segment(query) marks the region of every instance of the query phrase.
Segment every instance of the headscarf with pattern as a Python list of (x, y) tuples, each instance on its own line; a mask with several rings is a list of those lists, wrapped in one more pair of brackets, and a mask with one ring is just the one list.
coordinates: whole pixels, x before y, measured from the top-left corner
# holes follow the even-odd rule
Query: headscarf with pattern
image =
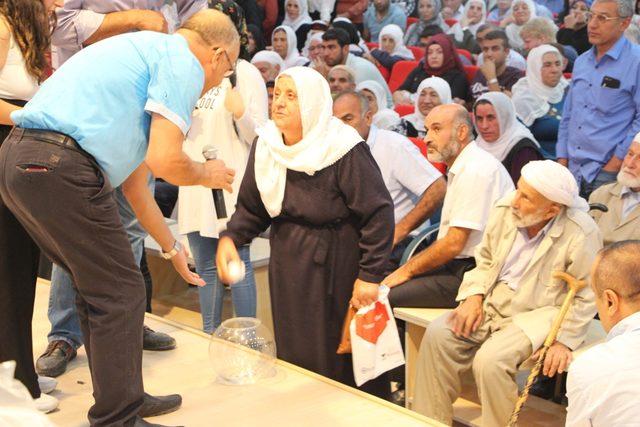
[(250, 56), (248, 49), (248, 43), (247, 28), (244, 11), (237, 3), (232, 0), (208, 0), (208, 8), (215, 9), (227, 15), (235, 25), (240, 37), (240, 53), (239, 57), (242, 59), (249, 60)]

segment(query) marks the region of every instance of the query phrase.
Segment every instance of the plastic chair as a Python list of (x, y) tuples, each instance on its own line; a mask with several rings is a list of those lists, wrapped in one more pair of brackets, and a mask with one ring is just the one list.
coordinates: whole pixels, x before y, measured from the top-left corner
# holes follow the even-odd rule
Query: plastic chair
[(564, 73), (563, 74), (565, 78), (566, 79), (571, 80), (572, 76), (572, 73), (566, 72)]
[(365, 44), (369, 49), (370, 50), (377, 49), (379, 47), (378, 43), (374, 42), (365, 42)]
[(399, 61), (394, 64), (388, 83), (391, 94), (395, 91), (400, 87), (407, 77), (418, 65), (419, 61)]
[(415, 111), (415, 107), (414, 105), (404, 104), (399, 104), (394, 107), (394, 109), (401, 117), (404, 116), (411, 114)]
[[(426, 144), (423, 139), (415, 137), (409, 137), (408, 139), (418, 148), (423, 156), (427, 159), (427, 148)], [(429, 162), (443, 174), (446, 174), (446, 169), (447, 167), (445, 163)]]
[(425, 49), (421, 47), (415, 46), (407, 46), (412, 52), (414, 56), (414, 58), (418, 61), (422, 59), (425, 55)]
[(437, 238), (438, 233), (439, 229), (439, 222), (430, 226), (416, 236), (407, 247), (403, 253), (400, 263), (400, 265), (404, 265), (415, 253), (422, 249), (427, 247), (434, 242)]
[(406, 26), (408, 29), (409, 27), (409, 26), (417, 22), (418, 22), (419, 19), (416, 17), (407, 17)]
[(466, 57), (471, 63), (475, 63), (474, 59), (473, 58), (471, 52), (465, 49), (456, 49), (457, 53)]
[(445, 19), (445, 23), (451, 27), (458, 23), (458, 20), (454, 19)]
[(377, 68), (380, 72), (385, 81), (388, 83), (390, 76), (390, 74), (387, 68), (386, 68), (381, 65), (376, 65)]
[(464, 66), (464, 68), (468, 82), (470, 85), (473, 80), (476, 74), (480, 68), (479, 66)]

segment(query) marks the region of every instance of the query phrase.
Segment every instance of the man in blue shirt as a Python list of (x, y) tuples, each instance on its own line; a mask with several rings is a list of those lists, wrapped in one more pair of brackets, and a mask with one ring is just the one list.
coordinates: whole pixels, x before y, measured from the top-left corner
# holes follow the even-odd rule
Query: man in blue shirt
[[(231, 20), (218, 11), (203, 10), (195, 14), (173, 35), (145, 31), (115, 36), (87, 47), (67, 61), (41, 88), (24, 109), (12, 112), (10, 118), (16, 127), (0, 148), (0, 194), (8, 207), (50, 258), (74, 277), (77, 293), (77, 307), (91, 371), (95, 403), (89, 412), (90, 425), (149, 425), (140, 417), (157, 415), (166, 409), (150, 396), (144, 394), (142, 379), (142, 330), (146, 299), (142, 278), (120, 219), (112, 188), (121, 185), (124, 193), (142, 225), (161, 246), (164, 255), (187, 282), (203, 285), (203, 280), (188, 269), (186, 252), (174, 238), (166, 224), (147, 186), (149, 172), (177, 185), (199, 185), (230, 190), (234, 172), (219, 161), (193, 162), (182, 152), (182, 143), (191, 123), (192, 110), (200, 96), (232, 73), (239, 53), (239, 37)], [(0, 121), (7, 122), (7, 105), (0, 105)], [(0, 311), (0, 324), (14, 323)]]
[(640, 130), (640, 47), (630, 43), (623, 35), (631, 20), (634, 10), (634, 2), (630, 0), (601, 0), (594, 3), (589, 14), (588, 29), (589, 42), (594, 46), (575, 61), (570, 89), (565, 102), (558, 135), (557, 152), (558, 161), (568, 167), (581, 185), (581, 195), (587, 198), (592, 191), (602, 185), (615, 180), (623, 159), (634, 137)]
[(365, 12), (363, 16), (364, 36), (365, 39), (373, 42), (378, 42), (378, 37), (380, 32), (383, 27), (389, 24), (396, 24), (404, 31), (406, 27), (407, 16), (403, 9), (399, 5), (390, 3), (390, 0), (374, 0)]

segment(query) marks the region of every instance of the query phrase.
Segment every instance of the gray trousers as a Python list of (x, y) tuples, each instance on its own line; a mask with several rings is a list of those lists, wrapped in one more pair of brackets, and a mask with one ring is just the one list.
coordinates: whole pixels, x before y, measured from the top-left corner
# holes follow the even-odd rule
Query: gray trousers
[(512, 323), (510, 317), (510, 302), (514, 292), (505, 284), (499, 283), (485, 300), (483, 324), (467, 339), (456, 337), (451, 330), (447, 321), (449, 314), (443, 315), (429, 325), (420, 346), (416, 376), (414, 410), (451, 426), (453, 416), (452, 405), (461, 393), (461, 375), (472, 368), (482, 407), (482, 427), (501, 427), (506, 425), (514, 407), (518, 392), (515, 376), (519, 365), (532, 355), (531, 342), (521, 329)]

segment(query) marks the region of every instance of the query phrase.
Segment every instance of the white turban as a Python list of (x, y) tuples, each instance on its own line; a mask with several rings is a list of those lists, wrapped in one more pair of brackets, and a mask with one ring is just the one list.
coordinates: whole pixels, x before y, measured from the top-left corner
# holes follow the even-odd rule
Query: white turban
[(579, 196), (579, 190), (575, 179), (570, 171), (565, 167), (554, 161), (546, 160), (540, 161), (531, 161), (524, 166), (521, 171), (521, 177), (537, 191), (550, 201), (587, 212), (589, 208), (588, 204), (584, 199)]
[(274, 51), (263, 50), (256, 53), (251, 60), (251, 63), (255, 65), (256, 63), (261, 62), (266, 62), (272, 65), (280, 65), (280, 71), (283, 71), (285, 67), (284, 61), (279, 54)]

